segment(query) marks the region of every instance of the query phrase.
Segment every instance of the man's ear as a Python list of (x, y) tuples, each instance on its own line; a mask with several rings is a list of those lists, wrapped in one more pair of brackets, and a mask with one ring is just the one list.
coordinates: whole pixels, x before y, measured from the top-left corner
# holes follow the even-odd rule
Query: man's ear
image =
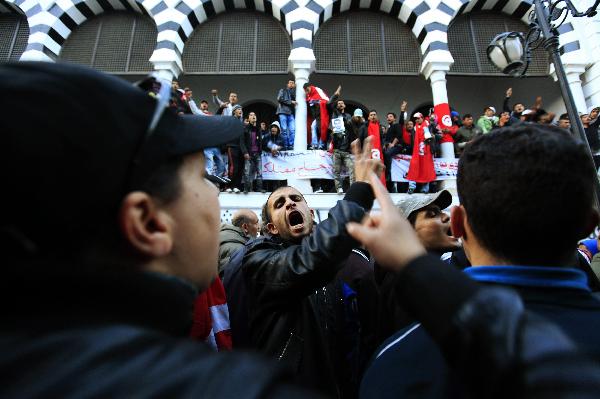
[(461, 205), (455, 206), (451, 209), (451, 232), (454, 237), (459, 238), (466, 239), (466, 230), (465, 226), (466, 220), (466, 215), (464, 207)]
[(149, 195), (143, 192), (133, 192), (128, 194), (122, 202), (119, 214), (119, 225), (124, 236), (127, 241), (134, 250), (142, 255), (149, 257), (156, 258), (164, 256), (171, 252), (173, 245), (173, 231), (172, 220), (167, 213), (161, 210), (157, 205), (156, 201)]
[(272, 222), (268, 222), (266, 226), (268, 231), (270, 235), (278, 235), (278, 233), (279, 233), (277, 228)]

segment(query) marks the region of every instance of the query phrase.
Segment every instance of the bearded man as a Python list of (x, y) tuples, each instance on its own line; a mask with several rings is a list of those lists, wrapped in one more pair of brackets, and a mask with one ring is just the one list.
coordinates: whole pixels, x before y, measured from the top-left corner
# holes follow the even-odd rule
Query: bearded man
[(317, 314), (320, 308), (316, 303), (313, 294), (332, 281), (357, 243), (348, 234), (345, 227), (348, 222), (362, 220), (373, 201), (373, 192), (367, 181), (369, 172), (381, 172), (381, 162), (371, 158), (371, 139), (367, 139), (361, 155), (357, 149), (358, 143), (354, 143), (356, 181), (349, 189), (344, 199), (331, 209), (327, 219), (315, 226), (314, 214), (299, 191), (292, 187), (280, 187), (272, 193), (263, 207), (262, 220), (268, 235), (249, 243), (242, 262), (242, 270), (248, 295), (248, 308), (250, 339), (253, 347), (273, 357), (293, 369), (297, 381), (306, 387), (311, 387), (331, 396), (338, 396), (332, 364)]

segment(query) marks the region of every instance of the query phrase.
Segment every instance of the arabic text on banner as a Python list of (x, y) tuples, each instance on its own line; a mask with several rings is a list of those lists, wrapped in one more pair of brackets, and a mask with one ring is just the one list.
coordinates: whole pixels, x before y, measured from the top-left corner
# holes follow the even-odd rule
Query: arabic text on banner
[[(456, 179), (458, 167), (458, 159), (452, 159), (434, 158), (434, 165), (436, 176), (436, 181)], [(406, 182), (406, 176), (408, 172), (411, 156), (407, 155), (396, 155), (392, 161), (392, 166), (391, 175), (392, 181), (401, 182)]]
[[(332, 154), (326, 151), (321, 150), (301, 151), (303, 152), (285, 151), (280, 152), (278, 156), (274, 157), (269, 153), (263, 151), (262, 158), (262, 176), (264, 180), (285, 180), (289, 178), (328, 179), (334, 179)], [(458, 165), (458, 159), (451, 160), (439, 158), (435, 158), (434, 163), (437, 179), (435, 180), (442, 180), (455, 179)], [(411, 157), (407, 155), (396, 155), (392, 161), (392, 165), (391, 176), (393, 181), (405, 182)]]

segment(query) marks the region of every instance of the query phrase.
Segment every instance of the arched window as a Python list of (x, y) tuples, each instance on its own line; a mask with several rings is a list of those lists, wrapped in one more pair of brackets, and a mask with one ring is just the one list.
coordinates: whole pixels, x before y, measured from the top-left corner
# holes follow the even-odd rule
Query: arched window
[(245, 11), (235, 11), (220, 15), (198, 26), (185, 44), (183, 55), (184, 74), (211, 74), (236, 73), (241, 74), (262, 73), (288, 73), (288, 59), (291, 49), (289, 36), (281, 24), (273, 18), (257, 12)]
[(314, 45), (317, 72), (326, 73), (418, 75), (421, 61), (421, 53), (416, 39), (409, 28), (399, 20), (393, 18), (385, 14), (366, 11), (355, 11), (346, 13), (333, 17), (320, 28), (315, 38)]
[(0, 62), (17, 61), (23, 53), (27, 44), (29, 33), (29, 29), (26, 17), (15, 13), (0, 13)]
[[(454, 63), (449, 73), (466, 75), (470, 74), (487, 75), (504, 75), (493, 66), (487, 58), (486, 50), (491, 41), (497, 34), (508, 31), (527, 32), (528, 26), (521, 21), (503, 14), (486, 12), (479, 12), (462, 15), (452, 22), (448, 31), (448, 43), (449, 49), (454, 59)], [(530, 76), (547, 76), (549, 72), (548, 56), (543, 48), (539, 48), (533, 52), (533, 57), (527, 73)]]
[(60, 59), (93, 67), (106, 72), (122, 74), (127, 73), (144, 74), (154, 70), (149, 60), (156, 46), (157, 29), (153, 20), (149, 17), (130, 12), (112, 12), (97, 16), (75, 28), (64, 44), (60, 54)]

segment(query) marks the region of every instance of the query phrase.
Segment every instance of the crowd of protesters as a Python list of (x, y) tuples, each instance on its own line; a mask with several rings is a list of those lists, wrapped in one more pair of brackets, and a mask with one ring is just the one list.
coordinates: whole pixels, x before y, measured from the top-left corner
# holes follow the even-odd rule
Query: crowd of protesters
[[(260, 125), (249, 115), (246, 127), (234, 93), (227, 103), (217, 100), (231, 116), (193, 116), (168, 107), (172, 88), (151, 77), (135, 84), (80, 66), (49, 63), (22, 62), (0, 66), (0, 131), (6, 146), (0, 165), (2, 179), (11, 192), (0, 199), (6, 212), (0, 230), (5, 269), (1, 281), (0, 397), (7, 398), (48, 397), (373, 398), (433, 397), (498, 398), (595, 398), (600, 390), (600, 318), (599, 279), (589, 259), (599, 253), (598, 241), (584, 240), (600, 222), (598, 211), (594, 208), (596, 170), (586, 153), (586, 145), (563, 129), (541, 123), (523, 123), (495, 128), (464, 145), (458, 166), (457, 190), (460, 204), (447, 213), (453, 195), (445, 189), (434, 194), (414, 194), (394, 204), (383, 182), (384, 164), (372, 154), (377, 136), (383, 135), (373, 110), (348, 149), (347, 138), (336, 138), (339, 152), (352, 152), (352, 183), (324, 220), (317, 224), (309, 203), (294, 186), (275, 187), (264, 203), (260, 217), (250, 210), (238, 210), (229, 225), (220, 225), (218, 194), (222, 178), (206, 171), (206, 150), (228, 143), (244, 156), (249, 171), (255, 173), (252, 158), (259, 146)], [(353, 123), (338, 101), (337, 113), (348, 128)], [(32, 110), (31, 97), (48, 106)], [(420, 128), (423, 142), (432, 131)], [(427, 127), (421, 114), (414, 125)], [(86, 98), (76, 95), (85, 86)], [(282, 136), (278, 125), (271, 135)], [(371, 210), (376, 199), (380, 211)]]
[[(459, 158), (467, 144), (479, 136), (500, 128), (526, 122), (557, 126), (564, 129), (571, 129), (568, 114), (556, 115), (544, 109), (541, 96), (528, 108), (521, 102), (515, 102), (511, 107), (512, 88), (507, 89), (500, 113), (494, 106), (486, 106), (478, 117), (468, 113), (462, 114), (455, 110), (451, 111), (452, 126), (446, 127), (439, 124), (432, 108), (426, 116), (421, 111), (408, 115), (408, 101), (402, 101), (397, 112), (390, 110), (386, 115), (385, 122), (381, 121), (376, 110), (370, 110), (365, 120), (362, 109), (356, 108), (352, 115), (346, 112), (346, 105), (341, 96), (341, 85), (330, 98), (320, 87), (305, 83), (304, 88), (309, 114), (307, 124), (310, 128), (306, 149), (313, 150), (319, 149), (331, 152), (333, 160), (333, 190), (340, 194), (355, 181), (350, 143), (358, 137), (361, 142), (367, 137), (372, 137), (375, 156), (382, 160), (386, 168), (385, 181), (389, 192), (424, 193), (437, 190), (432, 186), (436, 179), (434, 158), (449, 157), (441, 151), (441, 143), (454, 143), (454, 153), (449, 155)], [(263, 182), (261, 174), (261, 152), (267, 152), (276, 157), (280, 151), (294, 150), (296, 93), (295, 81), (289, 80), (284, 88), (280, 89), (276, 97), (278, 104), (275, 121), (258, 121), (254, 112), (244, 115), (236, 93), (230, 93), (227, 101), (220, 100), (217, 90), (212, 90), (212, 100), (218, 110), (216, 114), (236, 116), (245, 123), (245, 132), (240, 140), (228, 143), (221, 147), (204, 150), (207, 160), (207, 170), (216, 175), (230, 178), (231, 184), (223, 189), (228, 192), (271, 191), (286, 183), (277, 181)], [(198, 109), (189, 88), (180, 89), (177, 81), (173, 81), (174, 99), (173, 105), (181, 113), (205, 115), (212, 115), (208, 110), (208, 100), (202, 100)], [(588, 140), (593, 152), (597, 170), (600, 165), (599, 107), (592, 107), (589, 112), (580, 115)], [(400, 154), (411, 156), (408, 172), (404, 177), (408, 183), (393, 182), (391, 173), (393, 157)], [(314, 193), (323, 192), (327, 184), (321, 180), (313, 180)]]

